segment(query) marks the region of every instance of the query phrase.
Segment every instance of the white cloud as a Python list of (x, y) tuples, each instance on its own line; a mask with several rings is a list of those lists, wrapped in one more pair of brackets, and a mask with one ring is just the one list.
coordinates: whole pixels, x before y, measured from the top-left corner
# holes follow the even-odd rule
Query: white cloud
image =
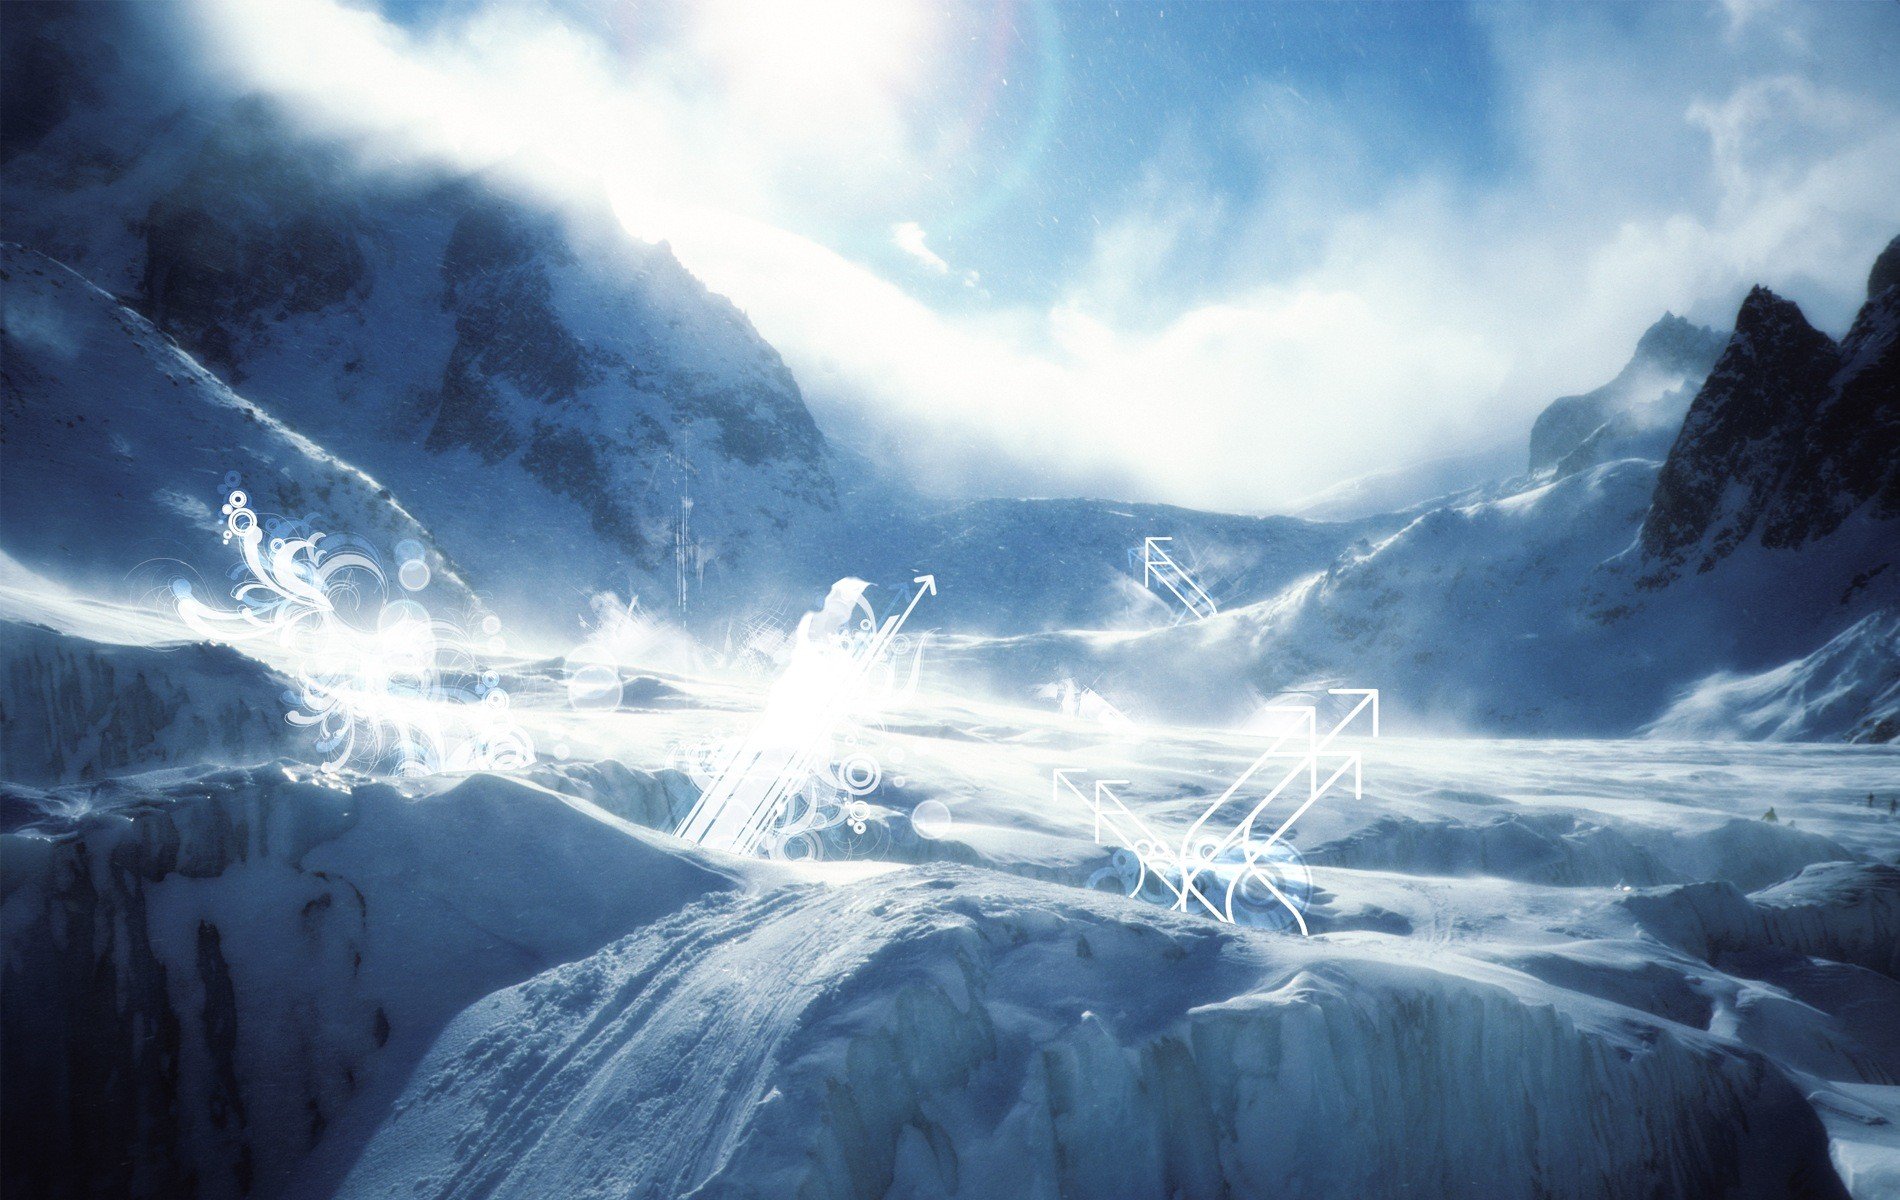
[(935, 273), (948, 274), (949, 264), (928, 247), (923, 228), (917, 222), (903, 222), (893, 228), (893, 242), (897, 247)]
[[(1520, 433), (1542, 401), (1607, 379), (1648, 322), (1668, 308), (1725, 323), (1740, 292), (1756, 280), (1788, 289), (1826, 323), (1842, 324), (1870, 261), (1900, 218), (1900, 104), (1854, 11), (1763, 8), (1729, 31), (1714, 7), (1487, 9), (1506, 171), (1479, 182), (1446, 170), (1381, 180), (1358, 131), (1291, 91), (1236, 97), (1232, 127), (1271, 167), (1272, 187), (1246, 206), (1210, 189), (1190, 141), (1164, 145), (1121, 205), (1103, 210), (1092, 251), (1055, 303), (1040, 308), (961, 305), (943, 312), (805, 233), (819, 212), (848, 223), (924, 194), (932, 139), (871, 98), (892, 85), (886, 49), (917, 33), (909, 24), (864, 47), (862, 74), (821, 90), (802, 113), (786, 101), (787, 73), (761, 67), (747, 85), (710, 88), (688, 43), (657, 36), (633, 54), (509, 7), (416, 38), (332, 0), (200, 0), (226, 70), (297, 100), (316, 121), (378, 132), (393, 158), (422, 152), (477, 166), (507, 159), (545, 184), (584, 179), (606, 185), (630, 230), (671, 242), (689, 268), (740, 304), (783, 353), (820, 411), (862, 430), (914, 476), (940, 487), (993, 486), (1026, 494), (1086, 491), (1249, 510), (1281, 505), (1365, 470)], [(875, 225), (930, 276), (958, 277), (915, 222)], [(740, 40), (747, 53), (777, 64), (771, 45)]]
[[(928, 271), (937, 275), (951, 275), (951, 265), (927, 245), (926, 235), (921, 225), (913, 221), (898, 223), (892, 230), (892, 239), (895, 246), (922, 265)], [(980, 282), (980, 275), (972, 270), (955, 273), (960, 282), (967, 288), (976, 288)]]

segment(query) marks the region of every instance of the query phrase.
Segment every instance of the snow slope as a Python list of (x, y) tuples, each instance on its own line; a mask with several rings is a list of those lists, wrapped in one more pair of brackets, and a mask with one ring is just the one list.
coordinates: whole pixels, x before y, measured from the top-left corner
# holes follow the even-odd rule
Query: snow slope
[(232, 391), (144, 319), (58, 263), (16, 245), (0, 243), (0, 351), (0, 411), (5, 423), (0, 432), (0, 504), (7, 516), (0, 546), (20, 567), (116, 601), (164, 595), (173, 577), (188, 577), (215, 595), (240, 556), (224, 539), (225, 519), (219, 511), (237, 481), (257, 511), (362, 539), (387, 560), (397, 542), (411, 539), (424, 547), (432, 576), (429, 594), (457, 611), (474, 601), (455, 564), (441, 554), (429, 532), (377, 481), (298, 434)]
[(1809, 655), (1757, 674), (1737, 676), (1718, 674), (1697, 684), (1678, 698), (1648, 730), (1654, 736), (1676, 738), (1766, 738), (1796, 740), (1844, 739), (1884, 742), (1900, 737), (1900, 614), (1889, 613), (1869, 616)]
[(6, 893), (0, 912), (5, 937), (7, 1193), (25, 1195), (274, 1195), (315, 1168), (303, 1160), (357, 1105), (385, 1103), (440, 1026), (464, 1004), (656, 920), (695, 897), (738, 885), (742, 874), (656, 840), (586, 801), (497, 776), (414, 785), (327, 782), (298, 769), (268, 767), (34, 797), (12, 788), (11, 807), (36, 806), (46, 815), (34, 834), (5, 837)]
[[(326, 781), (295, 765), (121, 776), (107, 785), (5, 789), (5, 1123), (32, 1153), (3, 1156), (9, 1193), (99, 1195), (196, 1185), (201, 1195), (1107, 1196), (1198, 1195), (1601, 1195), (1636, 1179), (1648, 1195), (1874, 1195), (1900, 1166), (1878, 1123), (1900, 1113), (1900, 987), (1890, 949), (1900, 942), (1900, 825), (1862, 798), (1891, 790), (1897, 751), (1886, 747), (1395, 739), (1365, 743), (1367, 795), (1318, 805), (1294, 830), (1314, 877), (1310, 940), (1210, 924), (1084, 886), (1108, 858), (1085, 809), (1051, 805), (1052, 769), (1110, 778), (1158, 828), (1179, 830), (1260, 750), (1258, 734), (1150, 727), (1122, 730), (954, 697), (922, 698), (856, 743), (906, 776), (872, 796), (866, 833), (815, 867), (709, 858), (638, 825), (672, 826), (694, 794), (665, 764), (672, 746), (744, 731), (757, 706), (742, 688), (671, 679), (660, 702), (577, 713), (559, 688), (512, 687), (539, 745), (572, 745), (519, 777)], [(938, 837), (917, 837), (907, 815), (928, 800), (951, 814)]]
[[(723, 898), (475, 1005), (449, 1026), (339, 1194), (345, 1197), (606, 1195), (739, 1197), (1018, 1196), (1603, 1196), (1642, 1176), (1658, 1195), (1837, 1196), (1820, 1123), (1787, 1079), (1710, 1036), (1453, 954), (1427, 963), (1369, 944), (1310, 945), (1161, 915), (1130, 922), (1124, 902), (950, 869), (882, 876), (849, 889), (806, 887), (735, 903)], [(1490, 1105), (1526, 1093), (1536, 1105)]]
[(1336, 483), (1291, 508), (1297, 516), (1324, 521), (1352, 520), (1442, 503), (1448, 496), (1521, 475), (1522, 445), (1515, 438), (1473, 450), (1392, 468), (1381, 469)]

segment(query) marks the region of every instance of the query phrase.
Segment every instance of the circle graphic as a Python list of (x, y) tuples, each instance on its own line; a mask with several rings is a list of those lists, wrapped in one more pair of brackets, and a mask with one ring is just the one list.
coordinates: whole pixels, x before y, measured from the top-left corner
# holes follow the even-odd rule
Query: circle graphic
[(910, 815), (911, 826), (919, 836), (928, 840), (936, 840), (948, 836), (954, 824), (954, 820), (947, 806), (937, 799), (926, 799), (915, 806)]
[(613, 711), (619, 707), (622, 694), (622, 683), (618, 671), (611, 666), (600, 663), (580, 663), (569, 660), (565, 674), (570, 707), (585, 711)]
[(398, 580), (403, 587), (410, 591), (418, 591), (427, 586), (431, 578), (431, 573), (427, 564), (419, 559), (410, 559), (402, 563), (398, 570)]

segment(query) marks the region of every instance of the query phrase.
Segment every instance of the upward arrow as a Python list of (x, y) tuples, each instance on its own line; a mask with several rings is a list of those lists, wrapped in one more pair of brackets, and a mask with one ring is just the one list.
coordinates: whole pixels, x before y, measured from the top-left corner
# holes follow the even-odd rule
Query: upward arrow
[(935, 595), (937, 591), (934, 575), (927, 574), (913, 578), (913, 582), (923, 585), (915, 592), (901, 615), (885, 624), (884, 631), (886, 635), (894, 635), (898, 629), (902, 627), (923, 597), (927, 595)]

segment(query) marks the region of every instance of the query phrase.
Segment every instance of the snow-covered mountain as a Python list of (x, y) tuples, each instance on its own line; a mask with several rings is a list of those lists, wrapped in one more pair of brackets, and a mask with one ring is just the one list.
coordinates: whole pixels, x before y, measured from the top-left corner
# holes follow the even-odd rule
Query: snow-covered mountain
[(673, 581), (682, 562), (696, 585), (743, 569), (755, 580), (775, 571), (787, 529), (836, 503), (827, 448), (782, 361), (734, 307), (696, 282), (665, 248), (631, 240), (609, 213), (557, 209), (494, 178), (375, 170), (348, 145), (301, 132), (264, 100), (173, 88), (145, 61), (167, 44), (135, 4), (24, 11), (8, 43), (47, 49), (9, 54), (33, 75), (21, 87), (47, 98), (3, 164), (7, 235), (51, 254), (122, 297), (248, 400), (384, 481), (458, 556), (486, 595), (512, 616), (566, 628), (591, 588)]
[[(1866, 309), (1838, 346), (1772, 293), (1751, 294), (1727, 339), (1666, 316), (1605, 388), (1553, 404), (1533, 435), (1532, 472), (1454, 461), (1374, 474), (1326, 498), (1333, 520), (1228, 515), (1103, 500), (929, 500), (827, 443), (775, 352), (662, 248), (630, 240), (609, 217), (515, 189), (502, 174), (393, 173), (182, 67), (168, 5), (0, 5), (0, 1107), (0, 1191), (8, 1197), (843, 1200), (1239, 1200), (1252, 1197), (1885, 1200), (1900, 1194), (1900, 746), (1900, 721), (1900, 240), (1874, 265)], [(190, 643), (169, 604), (174, 577), (228, 594), (235, 558), (219, 503), (239, 485), (260, 514), (427, 564), (416, 585), (437, 617), (489, 615), (572, 639), (590, 590), (635, 591), (711, 645), (754, 618), (786, 629), (842, 575), (870, 579), (879, 612), (917, 576), (920, 681), (819, 749), (876, 778), (801, 862), (731, 857), (674, 838), (716, 749), (762, 737), (760, 714), (827, 690), (774, 692), (754, 678), (659, 673), (641, 620), (597, 628), (601, 659), (512, 656), (487, 621), (441, 621), (468, 686), (420, 687), (410, 614), (314, 652)], [(1386, 738), (1341, 737), (1362, 771), (1299, 811), (1279, 847), (1307, 878), (1298, 937), (1124, 896), (1128, 851), (1103, 844), (1101, 811), (1051, 780), (1100, 781), (1165, 844), (1255, 775), (1274, 745), (1245, 719), (1286, 690), (1380, 687)], [(416, 731), (492, 716), (525, 750), (505, 757), (333, 755), (338, 735), (285, 720), (321, 658), (362, 666), (320, 679), (344, 716)], [(1161, 537), (1220, 609), (1195, 621), (1142, 582), (1142, 541)], [(1396, 736), (1392, 733), (1606, 734), (1602, 740)]]
[[(1348, 549), (1329, 565), (1272, 598), (1187, 626), (1142, 634), (1067, 633), (950, 647), (960, 667), (985, 685), (1017, 696), (1051, 674), (1085, 679), (1122, 708), (1203, 720), (1235, 720), (1277, 693), (1355, 684), (1383, 687), (1396, 718), (1413, 728), (1605, 735), (1627, 733), (1660, 720), (1672, 703), (1733, 678), (1789, 669), (1863, 621), (1885, 622), (1900, 603), (1900, 452), (1900, 360), (1894, 347), (1900, 287), (1887, 284), (1870, 297), (1841, 345), (1810, 327), (1793, 304), (1758, 288), (1741, 306), (1735, 330), (1694, 399), (1665, 460), (1621, 456), (1593, 465), (1579, 455), (1602, 440), (1590, 436), (1551, 466), (1524, 479), (1450, 497), (1391, 534)], [(1859, 653), (1822, 655), (1843, 672), (1827, 685), (1836, 698), (1865, 697), (1874, 708), (1850, 714), (1836, 704), (1797, 720), (1743, 722), (1766, 736), (1875, 736), (1887, 727), (1874, 709), (1894, 671), (1889, 641), (1862, 637)], [(1693, 328), (1668, 319), (1657, 327), (1672, 345), (1703, 346)]]
[(181, 90), (166, 71), (167, 29), (140, 5), (30, 9), (6, 34), (29, 104), (0, 167), (0, 215), (10, 236), (56, 257), (131, 306), (248, 401), (379, 479), (457, 559), (467, 579), (519, 631), (572, 638), (589, 593), (608, 588), (717, 637), (725, 625), (850, 573), (897, 586), (930, 572), (944, 584), (939, 619), (982, 632), (1015, 633), (1156, 619), (1161, 607), (1129, 579), (1124, 557), (1147, 536), (1169, 536), (1203, 561), (1224, 602), (1256, 601), (1324, 563), (1367, 528), (1090, 501), (948, 503), (924, 498), (826, 444), (780, 359), (734, 307), (693, 280), (666, 248), (631, 240), (608, 213), (554, 205), (491, 177), (377, 170), (348, 144), (309, 135), (261, 99), (227, 95), (211, 82)]
[(115, 598), (164, 594), (175, 576), (197, 580), (214, 604), (240, 554), (224, 540), (227, 519), (220, 511), (230, 492), (242, 489), (261, 518), (287, 520), (308, 531), (350, 534), (386, 557), (399, 542), (415, 541), (430, 568), (429, 594), (448, 611), (462, 611), (475, 602), (455, 563), (439, 552), (433, 537), (381, 484), (237, 395), (141, 316), (58, 263), (16, 245), (0, 243), (0, 455), (0, 507), (5, 509), (4, 551), (29, 570)]
[(1528, 461), (1532, 472), (1554, 467), (1565, 473), (1618, 457), (1659, 457), (1665, 452), (1693, 397), (1723, 351), (1727, 337), (1668, 312), (1643, 334), (1631, 359), (1613, 380), (1587, 393), (1559, 398), (1547, 406), (1532, 425)]

